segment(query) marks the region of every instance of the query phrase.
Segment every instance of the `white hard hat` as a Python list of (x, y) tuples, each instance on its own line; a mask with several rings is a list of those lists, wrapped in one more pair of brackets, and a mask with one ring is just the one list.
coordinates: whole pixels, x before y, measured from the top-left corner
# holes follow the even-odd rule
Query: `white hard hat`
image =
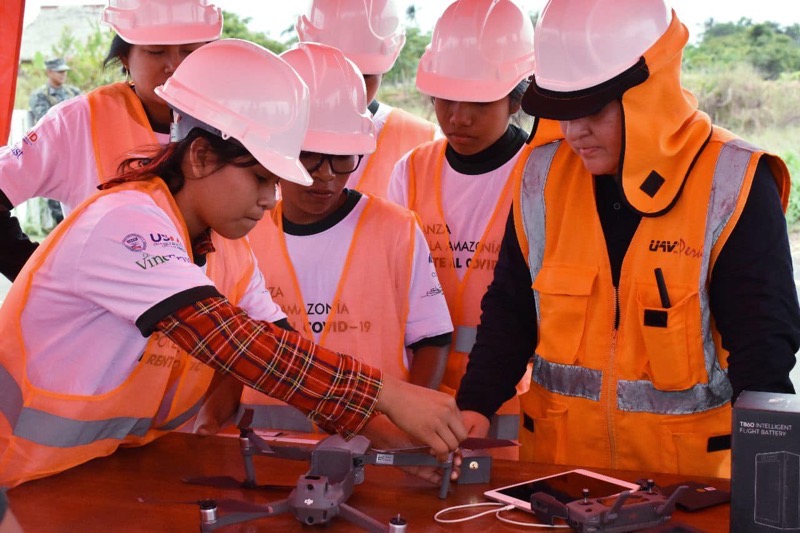
[(536, 72), (532, 83), (522, 102), (524, 112), (538, 116), (562, 120), (569, 120), (597, 112), (610, 101), (621, 96), (626, 90), (645, 81), (649, 73), (641, 57), (668, 29), (672, 16), (664, 0), (550, 0), (544, 9), (536, 29)]
[(309, 88), (311, 106), (309, 127), (302, 145), (303, 151), (339, 155), (352, 155), (372, 153), (376, 147), (373, 123), (367, 110), (366, 91), (363, 76), (356, 66), (339, 49), (316, 43), (298, 43), (295, 47), (281, 54), (281, 58), (294, 68)]
[(427, 95), (455, 101), (489, 102), (498, 100), (508, 95), (520, 81), (530, 76), (534, 70), (534, 29), (529, 16), (512, 0), (458, 0), (449, 6), (437, 22), (430, 42), (419, 62), (416, 80), (418, 90)]
[(187, 115), (226, 139), (230, 137), (238, 141), (267, 169), (283, 179), (305, 185), (311, 184), (312, 180), (298, 159), (309, 118), (309, 97), (308, 88), (292, 68), (272, 52), (254, 43), (237, 39), (223, 39), (201, 47), (186, 58), (164, 85), (155, 89), (156, 94), (176, 110), (179, 116)]
[(359, 67), (363, 74), (383, 74), (391, 69), (405, 43), (405, 29), (402, 23), (401, 12), (396, 0), (312, 0), (308, 14), (299, 16), (296, 27), (300, 41), (321, 43), (338, 48)]
[(221, 9), (205, 0), (109, 0), (109, 4), (102, 13), (102, 21), (112, 27), (122, 39), (131, 44), (144, 45), (175, 45), (213, 41), (219, 38), (222, 31), (223, 17)]

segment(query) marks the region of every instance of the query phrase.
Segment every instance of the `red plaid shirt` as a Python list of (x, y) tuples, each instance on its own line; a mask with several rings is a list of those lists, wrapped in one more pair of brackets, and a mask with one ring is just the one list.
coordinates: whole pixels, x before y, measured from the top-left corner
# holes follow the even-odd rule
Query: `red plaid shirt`
[(382, 384), (382, 373), (350, 356), (336, 353), (315, 344), (294, 332), (283, 330), (269, 323), (251, 319), (240, 309), (221, 297), (204, 299), (177, 311), (159, 322), (156, 328), (196, 359), (223, 373), (231, 373), (246, 384), (272, 397), (282, 400), (308, 414), (310, 419), (325, 431), (336, 432), (349, 436), (358, 432), (373, 413)]

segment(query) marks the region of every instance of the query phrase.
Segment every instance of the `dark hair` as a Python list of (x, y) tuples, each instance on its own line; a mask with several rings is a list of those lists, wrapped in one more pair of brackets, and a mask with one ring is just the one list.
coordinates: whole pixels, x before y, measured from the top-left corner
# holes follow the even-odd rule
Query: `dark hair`
[(225, 140), (214, 134), (200, 128), (193, 128), (183, 140), (170, 143), (151, 157), (136, 157), (127, 159), (119, 165), (118, 176), (102, 184), (99, 188), (106, 189), (125, 182), (140, 181), (156, 177), (161, 178), (166, 184), (173, 195), (182, 189), (186, 179), (181, 169), (181, 165), (187, 151), (194, 140), (201, 137), (208, 142), (212, 151), (216, 154), (218, 161), (217, 169), (230, 165), (241, 167), (250, 167), (259, 163), (246, 148), (239, 142), (232, 138)]
[(525, 116), (522, 110), (521, 105), (522, 99), (532, 81), (532, 77), (528, 77), (520, 81), (508, 95), (510, 109), (517, 107), (518, 109), (515, 113), (511, 115), (511, 123), (523, 129), (527, 129), (525, 124), (522, 123)]
[(117, 34), (114, 37), (109, 48), (109, 50), (103, 62), (103, 67), (104, 69), (115, 63), (120, 65), (123, 74), (127, 76), (128, 70), (122, 65), (121, 58), (127, 58), (133, 45), (127, 42)]
[(533, 78), (529, 77), (520, 81), (509, 94), (510, 105), (521, 105), (522, 98), (531, 82)]

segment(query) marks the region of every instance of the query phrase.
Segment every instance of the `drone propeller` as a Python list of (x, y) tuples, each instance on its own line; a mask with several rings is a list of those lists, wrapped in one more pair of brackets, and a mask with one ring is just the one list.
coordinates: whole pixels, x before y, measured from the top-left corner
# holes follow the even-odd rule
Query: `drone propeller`
[(519, 446), (519, 444), (511, 440), (503, 439), (470, 437), (461, 442), (459, 446), (462, 449), (470, 450), (489, 449), (514, 446)]
[(240, 440), (242, 443), (242, 453), (245, 455), (258, 455), (271, 456), (295, 460), (306, 461), (310, 459), (311, 455), (311, 449), (294, 446), (272, 446), (263, 438), (256, 433), (251, 427), (254, 417), (254, 413), (252, 409), (245, 409), (239, 422), (238, 427), (240, 431)]
[(270, 490), (292, 489), (295, 485), (285, 484), (256, 484), (239, 480), (231, 476), (205, 476), (203, 477), (197, 477), (183, 478), (182, 481), (187, 484), (207, 486), (224, 489), (247, 489)]
[(158, 505), (190, 505), (203, 507), (209, 505), (209, 501), (213, 503), (219, 511), (227, 513), (252, 513), (265, 512), (268, 508), (268, 504), (259, 504), (242, 500), (228, 498), (209, 500), (210, 499), (196, 500), (169, 500), (153, 498), (146, 498), (141, 496), (137, 498), (138, 503)]
[[(519, 444), (511, 440), (503, 439), (470, 437), (464, 440), (458, 447), (464, 450), (475, 450), (499, 448), (503, 447), (518, 446)], [(372, 451), (376, 453), (410, 454), (421, 453), (430, 453), (430, 447), (426, 446), (412, 446), (410, 447), (402, 447), (387, 449), (372, 448)]]

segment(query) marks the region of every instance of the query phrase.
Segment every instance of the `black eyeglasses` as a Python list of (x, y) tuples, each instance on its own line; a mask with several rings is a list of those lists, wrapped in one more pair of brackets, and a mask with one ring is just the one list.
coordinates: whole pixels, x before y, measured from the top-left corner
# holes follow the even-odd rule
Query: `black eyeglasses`
[(358, 168), (364, 155), (340, 155), (322, 154), (311, 152), (301, 152), (299, 157), (300, 161), (310, 175), (321, 168), (325, 161), (328, 161), (329, 167), (332, 172), (336, 174), (349, 174), (353, 172)]

